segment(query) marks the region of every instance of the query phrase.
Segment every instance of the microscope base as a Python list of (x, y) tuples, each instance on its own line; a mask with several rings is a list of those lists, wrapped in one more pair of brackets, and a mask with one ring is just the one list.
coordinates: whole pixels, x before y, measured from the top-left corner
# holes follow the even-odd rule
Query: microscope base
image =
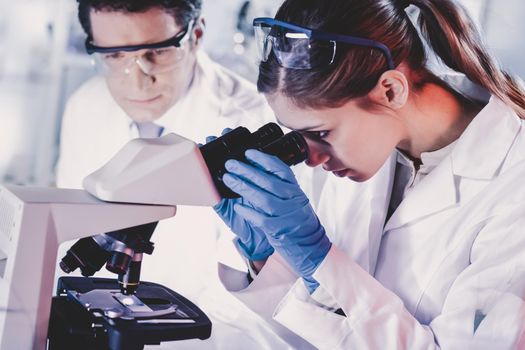
[[(58, 284), (57, 291), (58, 296), (53, 298), (48, 336), (49, 340), (49, 350), (63, 350), (67, 349), (84, 350), (100, 349), (117, 350), (141, 350), (146, 345), (158, 345), (162, 342), (197, 338), (206, 340), (211, 334), (211, 322), (201, 310), (187, 299), (161, 285), (142, 281), (135, 295), (143, 304), (138, 317), (134, 317), (132, 312), (125, 313), (127, 305), (113, 295), (118, 295), (119, 287), (117, 281), (112, 279), (73, 277), (60, 277)], [(93, 292), (97, 293), (95, 300), (101, 300), (102, 306), (92, 305), (88, 303), (82, 304), (79, 300)], [(144, 308), (151, 309), (151, 316), (144, 312)], [(108, 306), (108, 300), (115, 304)], [(162, 310), (176, 310), (167, 313)]]

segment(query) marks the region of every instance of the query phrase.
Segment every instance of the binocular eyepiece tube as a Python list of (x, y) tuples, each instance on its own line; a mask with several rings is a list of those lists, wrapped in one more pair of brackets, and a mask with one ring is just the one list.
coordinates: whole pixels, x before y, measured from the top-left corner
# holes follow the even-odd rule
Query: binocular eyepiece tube
[(289, 166), (300, 163), (308, 158), (308, 146), (302, 135), (294, 131), (290, 132), (285, 135), (280, 127), (274, 123), (268, 123), (252, 133), (246, 127), (239, 127), (224, 135), (200, 147), (201, 152), (220, 195), (224, 198), (236, 198), (240, 196), (232, 191), (223, 183), (222, 178), (226, 171), (224, 165), (227, 160), (232, 159), (247, 162), (244, 155), (246, 150), (253, 149), (276, 156)]

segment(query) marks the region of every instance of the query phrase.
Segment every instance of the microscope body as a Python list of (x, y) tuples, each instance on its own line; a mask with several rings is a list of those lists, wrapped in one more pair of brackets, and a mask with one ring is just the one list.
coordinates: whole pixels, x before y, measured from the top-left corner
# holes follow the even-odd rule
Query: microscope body
[(0, 349), (45, 349), (51, 305), (58, 247), (63, 242), (123, 228), (157, 221), (174, 216), (176, 211), (175, 206), (160, 206), (110, 203), (99, 200), (82, 190), (12, 186), (0, 187), (0, 311)]
[[(125, 326), (112, 333), (118, 335), (122, 329), (127, 329), (130, 335), (137, 333), (128, 320), (140, 324), (135, 330), (150, 329), (140, 338), (150, 338), (148, 344), (191, 338), (205, 339), (211, 335), (211, 324), (202, 311), (181, 296), (163, 287), (150, 283), (133, 295), (138, 287), (129, 281), (130, 274), (138, 282), (142, 253), (151, 254), (153, 247), (149, 241), (157, 221), (174, 216), (178, 205), (214, 206), (223, 198), (239, 196), (223, 186), (224, 162), (232, 158), (243, 160), (245, 149), (255, 148), (278, 157), (290, 166), (307, 159), (308, 150), (306, 142), (298, 133), (292, 132), (284, 136), (278, 125), (270, 123), (253, 133), (241, 127), (202, 147), (179, 135), (171, 134), (155, 139), (136, 139), (131, 141), (104, 166), (84, 179), (84, 190), (9, 186), (0, 186), (0, 349), (46, 349), (58, 245), (77, 238), (95, 248), (80, 256), (74, 251), (63, 259), (60, 266), (67, 273), (79, 267), (85, 276), (90, 276), (98, 270), (109, 256), (107, 268), (119, 275), (119, 290), (110, 282), (101, 290), (80, 286), (84, 282), (71, 278), (61, 281), (62, 285), (77, 286), (85, 291), (63, 290), (69, 301), (81, 308), (80, 314), (88, 312), (103, 320), (111, 328), (122, 321)], [(144, 310), (145, 306), (140, 297), (147, 289), (165, 295), (170, 307)], [(111, 247), (107, 256), (97, 247)], [(104, 308), (109, 304), (118, 306), (119, 316), (112, 307)], [(93, 310), (91, 300), (102, 305)], [(173, 326), (158, 332), (163, 324)], [(129, 274), (128, 266), (139, 268)], [(122, 349), (118, 343), (110, 349)], [(125, 304), (133, 298), (134, 305)], [(98, 260), (96, 264), (89, 264), (92, 259)], [(140, 308), (130, 312), (130, 306)], [(75, 308), (72, 320), (78, 314)], [(124, 301), (115, 303), (121, 296)], [(107, 297), (107, 304), (100, 296)]]
[[(0, 187), (0, 349), (45, 349), (47, 340), (58, 248), (61, 243), (76, 239), (84, 240), (93, 246), (103, 245), (103, 239), (110, 237), (122, 247), (120, 254), (130, 249), (125, 245), (133, 241), (136, 250), (136, 226), (150, 228), (145, 237), (147, 247), (156, 221), (175, 216), (177, 204), (209, 206), (217, 203), (220, 198), (197, 145), (193, 142), (173, 133), (162, 138), (132, 140), (103, 167), (83, 180), (86, 190), (9, 186)], [(82, 256), (81, 260), (86, 266), (96, 256)], [(73, 264), (61, 264), (61, 268), (78, 268)], [(99, 265), (84, 275), (91, 275), (103, 265)], [(151, 253), (152, 248), (143, 247), (144, 253)], [(141, 255), (142, 251), (132, 255), (132, 260)], [(119, 263), (110, 265), (118, 272)], [(133, 237), (126, 237), (130, 229)], [(99, 255), (97, 264), (103, 259)]]

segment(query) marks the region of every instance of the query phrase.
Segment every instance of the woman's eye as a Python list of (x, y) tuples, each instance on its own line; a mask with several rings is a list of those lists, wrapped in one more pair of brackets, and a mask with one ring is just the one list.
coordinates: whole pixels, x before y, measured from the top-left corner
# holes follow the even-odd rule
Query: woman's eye
[(310, 131), (306, 132), (306, 136), (314, 140), (322, 140), (327, 138), (329, 134), (329, 131), (323, 130), (321, 131)]

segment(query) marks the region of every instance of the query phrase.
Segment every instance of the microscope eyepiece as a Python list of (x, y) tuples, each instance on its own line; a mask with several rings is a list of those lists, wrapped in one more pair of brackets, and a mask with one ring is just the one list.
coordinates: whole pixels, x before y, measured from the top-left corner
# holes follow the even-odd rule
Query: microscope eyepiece
[(308, 158), (308, 147), (302, 135), (297, 132), (293, 131), (265, 146), (260, 149), (262, 152), (277, 156), (279, 158), (285, 163), (289, 165), (299, 164)]
[(291, 132), (285, 135), (280, 127), (274, 123), (268, 123), (252, 133), (247, 128), (239, 127), (224, 135), (200, 147), (200, 150), (216, 186), (219, 192), (223, 198), (235, 198), (240, 196), (232, 191), (222, 182), (222, 178), (226, 171), (224, 167), (225, 162), (230, 159), (236, 159), (242, 161), (246, 161), (244, 154), (247, 149), (256, 149), (269, 154), (277, 156), (288, 165), (294, 165), (300, 163), (308, 158), (308, 146), (302, 135), (297, 132)]

